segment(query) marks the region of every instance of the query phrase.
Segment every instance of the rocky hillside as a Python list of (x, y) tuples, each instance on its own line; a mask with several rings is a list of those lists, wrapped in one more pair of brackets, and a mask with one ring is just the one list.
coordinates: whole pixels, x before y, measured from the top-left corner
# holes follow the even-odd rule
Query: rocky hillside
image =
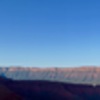
[(85, 67), (69, 68), (30, 68), (26, 67), (28, 68), (20, 67), (7, 67), (9, 68), (5, 67), (7, 68), (3, 67), (0, 67), (0, 76), (7, 78), (10, 78), (16, 80), (44, 80), (44, 81), (46, 80), (59, 82), (72, 83), (86, 84), (99, 85), (100, 85), (100, 67)]

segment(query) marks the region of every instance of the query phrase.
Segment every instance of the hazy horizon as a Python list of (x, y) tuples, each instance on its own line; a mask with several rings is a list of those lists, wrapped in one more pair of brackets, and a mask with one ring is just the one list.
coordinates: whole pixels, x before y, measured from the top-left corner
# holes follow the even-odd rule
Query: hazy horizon
[(1, 65), (0, 68), (100, 68), (100, 65), (84, 65), (82, 66), (83, 65), (79, 66), (27, 66), (17, 65), (13, 65), (7, 66)]

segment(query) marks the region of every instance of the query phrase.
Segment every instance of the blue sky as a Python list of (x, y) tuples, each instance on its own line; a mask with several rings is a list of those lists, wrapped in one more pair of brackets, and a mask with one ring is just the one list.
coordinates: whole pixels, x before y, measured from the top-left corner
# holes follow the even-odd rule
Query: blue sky
[(9, 66), (13, 65), (18, 66), (16, 65), (25, 66), (46, 67), (54, 67), (52, 66), (61, 67), (75, 66), (92, 65), (100, 65), (100, 1), (98, 0), (0, 0), (0, 65), (3, 66)]

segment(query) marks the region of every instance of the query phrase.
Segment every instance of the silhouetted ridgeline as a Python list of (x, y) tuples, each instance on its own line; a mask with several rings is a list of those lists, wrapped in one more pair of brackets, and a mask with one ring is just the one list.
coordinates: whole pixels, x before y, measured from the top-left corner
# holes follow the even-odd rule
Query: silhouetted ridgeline
[(58, 82), (42, 81), (17, 81), (9, 80), (2, 78), (0, 78), (0, 100), (100, 100), (100, 86), (93, 87), (92, 85), (86, 85), (74, 84), (70, 84)]

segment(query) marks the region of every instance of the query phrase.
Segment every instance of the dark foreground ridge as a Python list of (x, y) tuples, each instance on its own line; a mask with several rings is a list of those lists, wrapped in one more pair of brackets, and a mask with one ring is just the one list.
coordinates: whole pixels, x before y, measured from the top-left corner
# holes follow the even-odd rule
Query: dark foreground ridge
[(94, 87), (91, 85), (86, 85), (74, 84), (70, 84), (58, 82), (42, 81), (15, 81), (4, 78), (0, 78), (0, 100), (100, 100), (100, 86), (96, 86)]

